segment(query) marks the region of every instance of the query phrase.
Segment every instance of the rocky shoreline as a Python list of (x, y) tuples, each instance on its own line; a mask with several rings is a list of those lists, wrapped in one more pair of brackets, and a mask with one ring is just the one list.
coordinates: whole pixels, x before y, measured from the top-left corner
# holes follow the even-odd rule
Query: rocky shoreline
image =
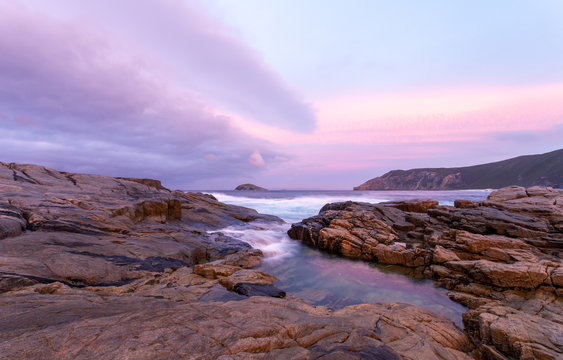
[(279, 218), (244, 208), (220, 203), (210, 195), (167, 190), (157, 180), (116, 178), (60, 172), (39, 166), (0, 163), (0, 359), (155, 359), (166, 358), (201, 359), (421, 359), (521, 358), (556, 359), (562, 354), (561, 273), (561, 191), (538, 188), (509, 188), (491, 194), (486, 202), (457, 201), (455, 207), (441, 206), (430, 200), (377, 204), (345, 203), (327, 204), (317, 216), (291, 226), (290, 235), (318, 248), (345, 256), (409, 267), (415, 276), (434, 278), (451, 291), (450, 297), (470, 308), (464, 315), (465, 332), (449, 319), (413, 305), (397, 303), (356, 304), (338, 310), (311, 305), (285, 291), (272, 275), (256, 270), (263, 254), (245, 243), (216, 231), (224, 227), (255, 222), (282, 222)]
[(7, 359), (330, 359), (470, 359), (474, 347), (468, 336), (449, 319), (413, 305), (390, 303), (354, 305), (336, 311), (323, 306), (313, 306), (279, 289), (274, 276), (255, 269), (263, 255), (245, 243), (218, 232), (221, 228), (253, 222), (281, 222), (279, 218), (260, 214), (251, 209), (223, 204), (208, 195), (167, 190), (157, 180), (113, 178), (102, 176), (66, 173), (39, 166), (0, 163), (0, 359)]
[(466, 332), (477, 347), (473, 357), (491, 359), (560, 359), (563, 355), (563, 308), (561, 299), (563, 291), (563, 191), (539, 187), (525, 188), (514, 186), (492, 192), (486, 201), (476, 202), (460, 200), (455, 202), (455, 206), (440, 206), (434, 200), (420, 200), (375, 204), (347, 202), (328, 204), (322, 208), (318, 215), (291, 226), (288, 235), (318, 249), (348, 257), (408, 267), (415, 276), (435, 279), (440, 285), (450, 290), (450, 297), (470, 308), (463, 317)]

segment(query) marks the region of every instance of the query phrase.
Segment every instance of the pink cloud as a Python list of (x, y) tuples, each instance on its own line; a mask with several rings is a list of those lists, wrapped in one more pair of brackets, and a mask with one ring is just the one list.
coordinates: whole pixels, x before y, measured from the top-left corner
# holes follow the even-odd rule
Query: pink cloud
[(502, 89), (474, 89), (421, 93), (375, 94), (354, 97), (350, 96), (326, 99), (315, 104), (318, 120), (318, 127), (313, 134), (302, 134), (251, 123), (235, 116), (231, 120), (234, 126), (246, 129), (255, 136), (273, 142), (285, 153), (290, 155), (287, 161), (270, 170), (268, 180), (275, 184), (281, 181), (284, 173), (295, 174), (294, 181), (301, 183), (311, 183), (322, 188), (339, 187), (349, 188), (392, 169), (422, 167), (464, 166), (500, 160), (520, 155), (551, 151), (562, 145), (560, 139), (563, 133), (563, 83)]
[(215, 109), (236, 114), (255, 121), (300, 132), (313, 130), (315, 123), (315, 116), (309, 105), (275, 73), (263, 62), (259, 55), (238, 38), (236, 30), (228, 28), (219, 21), (202, 12), (194, 2), (164, 0), (156, 2), (151, 0), (122, 0), (117, 3), (110, 0), (53, 0), (48, 3), (41, 1), (27, 0), (34, 7), (76, 23), (93, 28), (99, 33), (104, 33), (113, 38), (122, 40), (122, 46), (128, 52), (144, 54), (144, 61), (150, 61), (151, 68), (157, 68), (169, 78), (173, 78), (176, 85), (190, 91), (205, 103), (212, 103)]
[(419, 93), (379, 94), (341, 97), (326, 99), (315, 104), (318, 116), (318, 127), (313, 134), (301, 134), (277, 130), (265, 125), (251, 125), (246, 119), (232, 118), (234, 126), (248, 129), (255, 136), (280, 144), (350, 144), (425, 143), (460, 141), (476, 141), (490, 134), (503, 131), (545, 130), (562, 123), (563, 109), (563, 84), (501, 89), (480, 89)]
[(250, 164), (256, 168), (264, 168), (267, 166), (261, 154), (257, 151), (255, 151), (250, 155), (248, 159)]

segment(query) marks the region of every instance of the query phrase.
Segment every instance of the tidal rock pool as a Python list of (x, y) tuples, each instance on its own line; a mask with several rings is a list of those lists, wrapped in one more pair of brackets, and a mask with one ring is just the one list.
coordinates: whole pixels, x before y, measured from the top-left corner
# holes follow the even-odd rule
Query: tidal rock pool
[(286, 220), (286, 224), (255, 224), (245, 227), (230, 227), (219, 230), (228, 235), (245, 241), (264, 252), (265, 258), (259, 269), (278, 277), (277, 286), (286, 291), (288, 295), (295, 295), (315, 305), (324, 305), (335, 309), (355, 304), (381, 302), (401, 302), (420, 306), (436, 313), (445, 315), (462, 327), (461, 316), (466, 310), (464, 306), (453, 301), (447, 295), (447, 290), (440, 288), (431, 280), (416, 279), (409, 274), (409, 270), (396, 266), (387, 266), (361, 261), (356, 261), (322, 253), (289, 238), (286, 233), (292, 223), (316, 214), (323, 205), (330, 202), (351, 200), (376, 203), (384, 201), (420, 198), (433, 198), (444, 204), (453, 204), (454, 199), (482, 200), (486, 198), (488, 191), (476, 190), (467, 191), (417, 191), (371, 192), (345, 191), (334, 192), (318, 191), (274, 191), (236, 194), (231, 192), (210, 192), (222, 202), (253, 208), (260, 212), (278, 216)]

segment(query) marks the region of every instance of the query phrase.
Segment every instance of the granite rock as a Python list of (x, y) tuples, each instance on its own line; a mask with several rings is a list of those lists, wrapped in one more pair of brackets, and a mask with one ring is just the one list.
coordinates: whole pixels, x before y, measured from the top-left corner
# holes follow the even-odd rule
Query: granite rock
[(552, 313), (563, 313), (560, 298), (563, 294), (563, 200), (563, 191), (551, 188), (510, 186), (493, 192), (482, 202), (455, 201), (455, 206), (441, 206), (426, 200), (374, 204), (346, 202), (325, 205), (318, 215), (292, 225), (287, 235), (311, 246), (347, 257), (412, 268), (415, 274), (435, 279), (440, 285), (454, 291), (456, 300), (481, 305), (472, 309), (464, 316), (466, 327), (478, 349), (477, 355), (490, 359), (523, 358), (557, 359), (563, 357), (563, 321)]
[[(336, 311), (320, 306), (312, 306), (278, 288), (273, 276), (255, 269), (263, 255), (245, 243), (222, 234), (220, 229), (229, 226), (243, 226), (250, 222), (282, 222), (278, 218), (258, 213), (254, 210), (220, 203), (210, 195), (167, 190), (157, 180), (120, 178), (61, 172), (40, 166), (0, 163), (0, 331), (0, 359), (160, 359), (165, 358), (194, 359), (326, 359), (330, 358), (441, 359), (469, 359), (473, 346), (469, 338), (450, 320), (413, 305), (399, 304), (375, 304), (357, 305)], [(348, 249), (353, 252), (355, 242), (376, 237), (378, 244), (393, 244), (399, 235), (392, 225), (402, 210), (391, 208), (388, 218), (381, 220), (374, 216), (363, 217), (362, 222), (368, 230), (351, 232)]]

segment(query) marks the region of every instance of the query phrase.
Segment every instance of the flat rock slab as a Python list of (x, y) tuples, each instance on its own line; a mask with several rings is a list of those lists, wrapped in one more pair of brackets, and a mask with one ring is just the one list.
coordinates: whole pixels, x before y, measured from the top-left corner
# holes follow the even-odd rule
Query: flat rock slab
[(416, 359), (471, 359), (464, 353), (471, 350), (472, 346), (467, 337), (449, 320), (412, 305), (396, 304), (378, 304), (349, 307), (333, 313), (328, 308), (310, 306), (296, 299), (280, 299), (261, 297), (253, 297), (238, 301), (201, 303), (186, 303), (138, 297), (104, 297), (72, 291), (66, 294), (40, 294), (36, 292), (21, 292), (2, 302), (2, 313), (7, 315), (0, 318), (0, 354), (9, 359), (121, 359), (196, 358), (200, 359), (235, 358), (261, 359), (267, 356), (274, 359), (303, 358), (317, 359), (338, 353), (350, 359), (363, 359), (369, 354), (384, 354), (387, 358)]

